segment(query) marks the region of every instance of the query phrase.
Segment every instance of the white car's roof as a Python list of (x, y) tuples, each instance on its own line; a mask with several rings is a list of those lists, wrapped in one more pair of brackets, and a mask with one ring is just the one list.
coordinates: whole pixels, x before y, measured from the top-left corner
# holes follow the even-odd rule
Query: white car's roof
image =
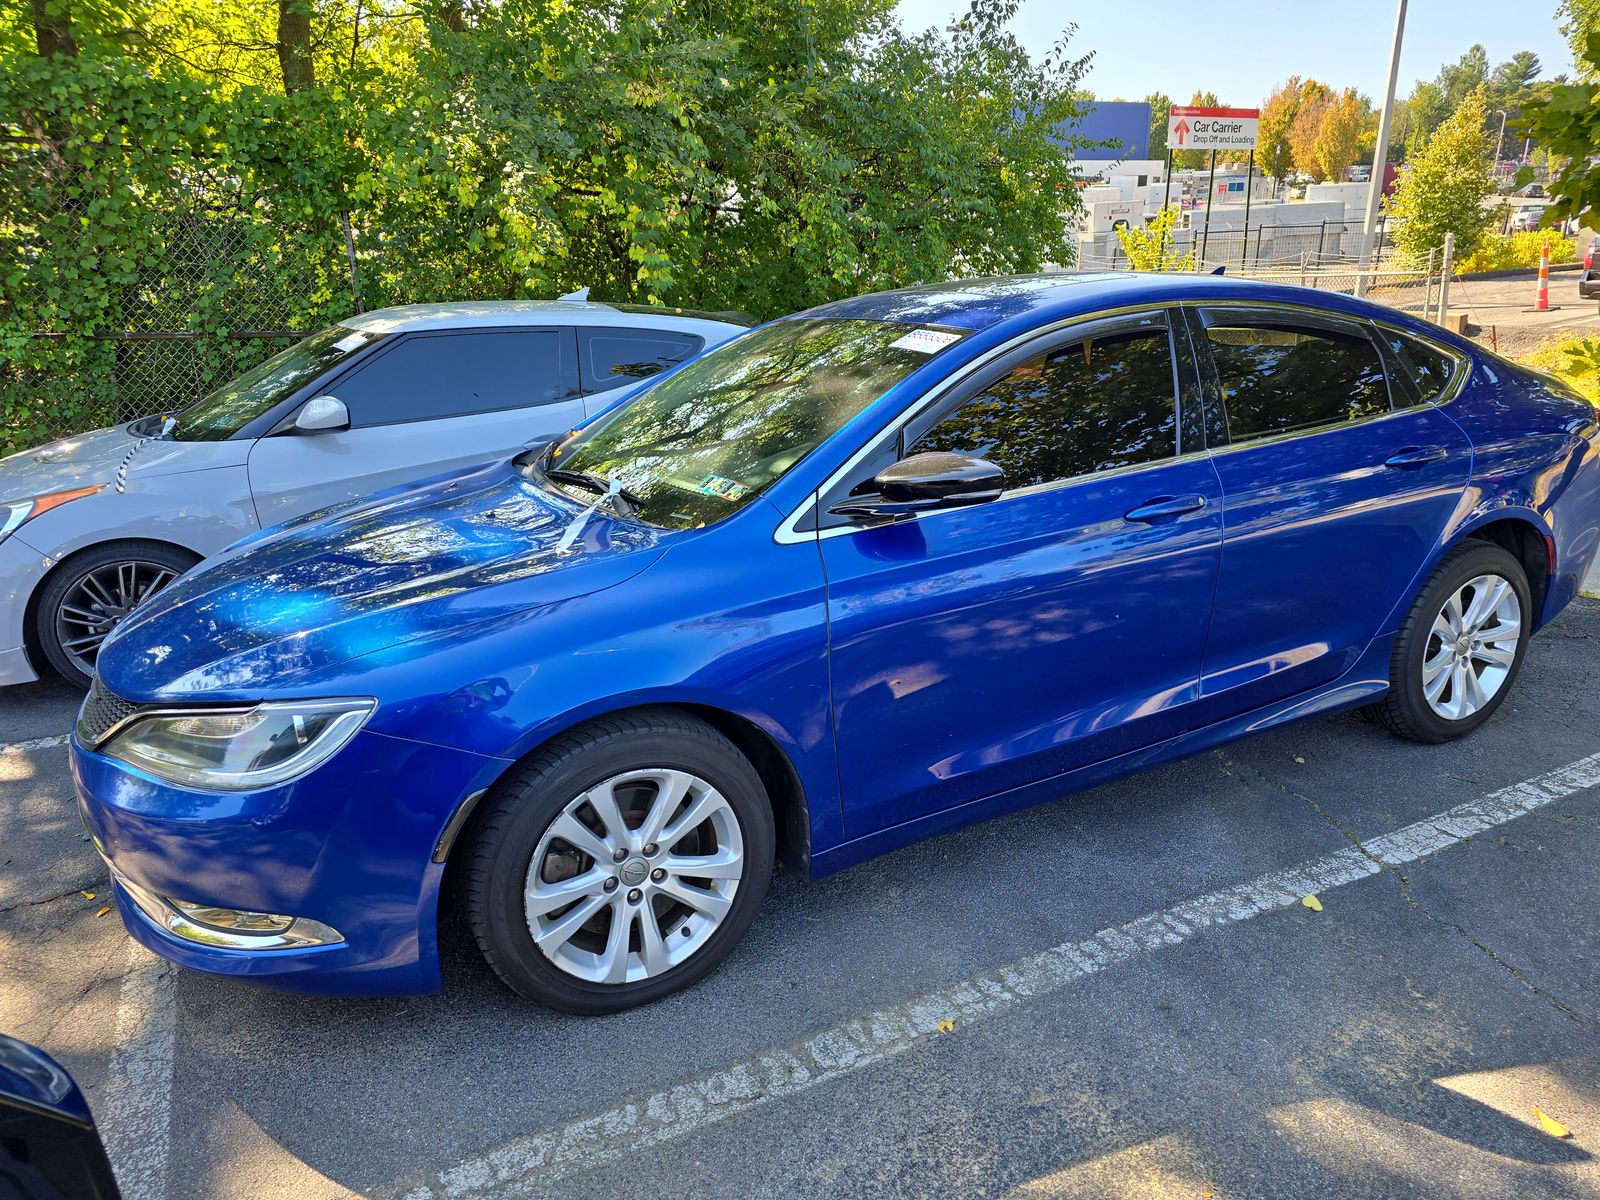
[(720, 319), (717, 315), (654, 307), (642, 312), (630, 306), (615, 306), (599, 302), (517, 300), (513, 301), (469, 301), (408, 305), (376, 310), (346, 319), (339, 324), (349, 328), (381, 333), (495, 326), (534, 325), (597, 325), (678, 330), (714, 336), (720, 341), (748, 327), (746, 322)]

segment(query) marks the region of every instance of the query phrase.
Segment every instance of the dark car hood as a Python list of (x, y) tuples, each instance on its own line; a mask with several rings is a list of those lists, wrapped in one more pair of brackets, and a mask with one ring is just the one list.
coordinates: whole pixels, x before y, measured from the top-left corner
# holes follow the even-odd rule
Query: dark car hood
[(569, 550), (556, 547), (585, 506), (529, 480), (509, 464), (500, 464), (342, 509), (320, 520), (299, 521), (248, 539), (180, 579), (125, 620), (101, 650), (97, 671), (107, 688), (129, 700), (182, 699), (246, 699), (290, 689), (299, 675), (448, 629), (508, 616), (612, 587), (640, 572), (661, 554), (662, 531), (594, 512)]

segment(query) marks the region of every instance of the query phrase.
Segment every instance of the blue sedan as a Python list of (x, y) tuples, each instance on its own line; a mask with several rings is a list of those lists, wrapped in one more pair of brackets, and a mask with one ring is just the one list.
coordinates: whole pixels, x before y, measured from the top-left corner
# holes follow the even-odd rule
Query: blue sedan
[(1401, 738), (1438, 743), (1472, 732), (1507, 698), (1532, 635), (1574, 598), (1600, 538), (1600, 433), (1593, 408), (1558, 384), (1391, 310), (1340, 296), (1208, 277), (1120, 275), (980, 280), (860, 297), (778, 320), (703, 355), (544, 449), (294, 521), (244, 540), (146, 602), (107, 639), (71, 745), (84, 814), (134, 938), (185, 966), (310, 992), (388, 994), (437, 989), (441, 894), (461, 904), (483, 956), (523, 996), (573, 1012), (615, 1011), (693, 984), (728, 954), (755, 918), (776, 860), (813, 879), (937, 833), (1283, 724), (1364, 705)]

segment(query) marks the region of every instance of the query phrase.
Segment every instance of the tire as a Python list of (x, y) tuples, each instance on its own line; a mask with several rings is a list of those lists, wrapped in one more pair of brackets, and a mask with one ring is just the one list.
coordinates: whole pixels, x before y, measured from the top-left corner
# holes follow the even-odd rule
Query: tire
[(140, 602), (159, 591), (200, 561), (199, 556), (167, 544), (149, 541), (121, 541), (98, 546), (69, 557), (48, 578), (34, 606), (33, 635), (48, 664), (67, 681), (86, 690), (90, 684), (100, 642)]
[[(1469, 734), (1490, 718), (1509, 693), (1522, 666), (1534, 616), (1526, 572), (1516, 557), (1496, 544), (1471, 540), (1448, 553), (1424, 585), (1400, 629), (1391, 660), (1390, 691), (1371, 711), (1396, 736), (1421, 743), (1441, 743)], [(1447, 628), (1462, 634), (1453, 643), (1443, 635)], [(1451, 613), (1461, 612), (1460, 622)]]
[[(734, 745), (710, 726), (676, 710), (656, 709), (602, 719), (553, 741), (501, 782), (475, 817), (466, 850), (463, 901), (475, 940), (492, 969), (519, 995), (555, 1009), (582, 1014), (610, 1013), (651, 1002), (700, 981), (727, 956), (754, 921), (770, 880), (775, 844), (773, 809), (758, 773)], [(608, 797), (615, 802), (609, 822), (601, 811)], [(700, 865), (719, 874), (714, 878), (693, 873)]]

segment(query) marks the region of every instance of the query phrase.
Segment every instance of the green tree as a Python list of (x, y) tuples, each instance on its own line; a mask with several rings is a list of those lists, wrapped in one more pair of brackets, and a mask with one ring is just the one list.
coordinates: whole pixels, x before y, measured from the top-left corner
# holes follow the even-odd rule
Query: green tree
[(1482, 88), (1469, 94), (1458, 109), (1439, 126), (1431, 140), (1400, 179), (1393, 194), (1385, 200), (1384, 208), (1395, 227), (1394, 242), (1410, 258), (1417, 261), (1442, 244), (1446, 233), (1454, 234), (1457, 258), (1465, 258), (1474, 251), (1493, 218), (1483, 204), (1494, 192), (1490, 176), (1490, 147), (1484, 131), (1486, 107)]
[[(1564, 160), (1564, 164), (1546, 186), (1553, 202), (1546, 208), (1546, 219), (1551, 221), (1583, 216), (1592, 222), (1600, 207), (1600, 169), (1589, 160), (1600, 140), (1600, 57), (1600, 28), (1590, 32), (1577, 59), (1583, 82), (1552, 85), (1547, 96), (1536, 97), (1527, 105), (1518, 131), (1537, 140), (1552, 162)], [(1518, 182), (1526, 182), (1532, 177), (1530, 168), (1518, 173)]]
[(1568, 42), (1575, 62), (1583, 79), (1591, 81), (1600, 81), (1600, 66), (1589, 53), (1589, 37), (1600, 30), (1600, 0), (1561, 0), (1556, 14), (1561, 21), (1559, 29)]
[(1149, 158), (1154, 159), (1164, 158), (1168, 148), (1167, 143), (1169, 117), (1172, 100), (1167, 94), (1155, 92), (1145, 96), (1143, 102), (1150, 106), (1151, 119), (1149, 133)]

